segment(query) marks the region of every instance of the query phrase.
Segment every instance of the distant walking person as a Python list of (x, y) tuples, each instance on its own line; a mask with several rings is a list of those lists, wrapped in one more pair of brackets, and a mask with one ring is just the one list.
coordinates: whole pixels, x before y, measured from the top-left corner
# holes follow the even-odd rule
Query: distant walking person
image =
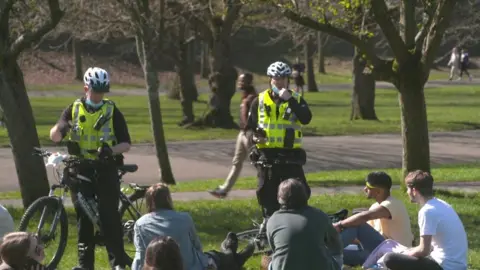
[[(449, 81), (451, 81), (452, 80), (454, 75), (455, 75), (459, 76), (460, 62), (460, 57), (457, 46), (456, 48), (455, 46), (452, 51), (451, 57), (447, 65), (450, 66), (450, 74)], [(459, 77), (456, 79), (458, 80), (461, 78)]]
[(232, 167), (226, 179), (224, 184), (209, 192), (212, 195), (218, 198), (222, 198), (226, 197), (231, 189), (234, 185), (242, 169), (245, 160), (249, 153), (249, 150), (252, 145), (251, 139), (249, 140), (245, 129), (250, 109), (252, 102), (257, 95), (255, 88), (253, 86), (253, 75), (250, 73), (240, 74), (238, 81), (238, 87), (241, 92), (240, 117), (240, 131), (237, 138), (234, 157), (232, 163)]
[(302, 96), (303, 96), (304, 92), (304, 88), (305, 82), (303, 77), (302, 74), (305, 70), (305, 64), (299, 62), (298, 57), (296, 60), (296, 64), (293, 65), (292, 68), (293, 69), (292, 76), (294, 80), (296, 87), (294, 90), (296, 92), (300, 94), (300, 91)]
[(460, 68), (460, 78), (462, 78), (464, 72), (467, 76), (468, 76), (470, 81), (472, 81), (472, 77), (468, 71), (469, 61), (469, 55), (467, 50), (466, 49), (462, 49), (461, 53)]

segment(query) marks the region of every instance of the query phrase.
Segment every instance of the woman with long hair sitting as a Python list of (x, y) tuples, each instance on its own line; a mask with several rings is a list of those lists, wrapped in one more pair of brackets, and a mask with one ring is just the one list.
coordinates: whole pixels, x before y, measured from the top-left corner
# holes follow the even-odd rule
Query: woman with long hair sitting
[(179, 247), (173, 238), (168, 236), (164, 236), (157, 238), (150, 242), (146, 250), (145, 260), (143, 270), (184, 270), (183, 263)]

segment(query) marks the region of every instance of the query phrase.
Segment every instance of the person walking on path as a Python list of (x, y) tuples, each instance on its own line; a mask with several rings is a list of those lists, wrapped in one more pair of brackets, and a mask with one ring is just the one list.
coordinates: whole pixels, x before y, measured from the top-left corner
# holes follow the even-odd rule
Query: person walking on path
[(242, 169), (245, 160), (252, 145), (252, 141), (248, 139), (247, 132), (245, 129), (250, 109), (252, 102), (257, 96), (256, 90), (253, 86), (253, 75), (250, 73), (240, 74), (238, 81), (238, 86), (241, 92), (240, 117), (240, 131), (237, 137), (234, 157), (232, 163), (232, 167), (224, 183), (224, 184), (209, 192), (212, 195), (218, 198), (225, 198), (236, 182)]

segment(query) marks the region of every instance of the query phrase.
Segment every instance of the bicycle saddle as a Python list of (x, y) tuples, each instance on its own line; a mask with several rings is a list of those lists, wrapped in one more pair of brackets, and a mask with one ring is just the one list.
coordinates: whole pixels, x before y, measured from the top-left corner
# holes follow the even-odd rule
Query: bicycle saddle
[(138, 170), (138, 166), (135, 164), (126, 164), (121, 166), (120, 167), (119, 165), (118, 170), (126, 172), (128, 172), (132, 173), (137, 171)]
[(337, 212), (333, 214), (329, 215), (330, 219), (331, 219), (332, 223), (336, 223), (337, 222), (345, 219), (348, 215), (348, 210), (346, 209), (342, 209)]

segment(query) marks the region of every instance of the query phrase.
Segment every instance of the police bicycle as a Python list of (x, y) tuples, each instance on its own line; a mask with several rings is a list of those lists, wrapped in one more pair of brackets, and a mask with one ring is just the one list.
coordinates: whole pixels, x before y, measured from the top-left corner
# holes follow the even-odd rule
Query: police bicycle
[[(45, 165), (48, 167), (52, 167), (55, 178), (60, 183), (51, 185), (49, 195), (38, 199), (30, 205), (23, 215), (19, 227), (19, 231), (29, 231), (35, 233), (39, 239), (45, 246), (46, 257), (44, 264), (50, 269), (56, 269), (64, 253), (67, 244), (68, 236), (68, 219), (64, 204), (68, 193), (75, 184), (82, 181), (92, 183), (92, 179), (79, 174), (76, 169), (78, 166), (85, 165), (97, 166), (100, 161), (85, 159), (61, 153), (53, 153), (40, 148), (34, 148), (33, 154), (47, 159)], [(118, 210), (122, 220), (125, 249), (128, 256), (127, 260), (130, 265), (133, 260), (135, 249), (133, 246), (133, 230), (135, 222), (140, 218), (145, 211), (138, 203), (143, 200), (146, 190), (149, 186), (141, 186), (130, 182), (128, 190), (133, 190), (132, 194), (127, 195), (126, 190), (122, 188), (120, 192), (120, 206)], [(94, 225), (95, 231), (95, 244), (101, 246), (105, 245), (99, 219), (98, 209), (96, 199), (83, 196), (80, 192), (76, 192), (77, 202), (82, 209)], [(138, 167), (136, 164), (127, 164), (117, 167), (120, 183), (124, 174), (137, 172)], [(58, 248), (51, 248), (57, 238), (59, 241)], [(108, 147), (105, 143), (103, 147)], [(36, 223), (37, 218), (40, 220)]]

